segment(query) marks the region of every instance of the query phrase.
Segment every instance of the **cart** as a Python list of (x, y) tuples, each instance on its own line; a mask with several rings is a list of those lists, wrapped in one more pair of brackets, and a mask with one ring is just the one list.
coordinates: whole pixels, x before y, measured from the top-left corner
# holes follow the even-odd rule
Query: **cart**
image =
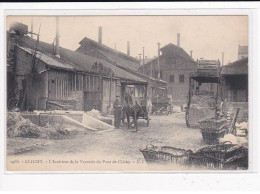
[[(210, 118), (216, 116), (217, 112), (217, 107), (219, 98), (220, 82), (220, 64), (219, 60), (215, 61), (211, 60), (200, 60), (197, 64), (197, 70), (190, 75), (189, 84), (188, 102), (187, 103), (185, 114), (186, 123), (187, 127), (191, 127), (193, 125), (197, 126), (199, 121), (203, 119)], [(204, 83), (215, 83), (217, 87), (215, 92), (207, 90), (200, 90), (200, 86)], [(195, 123), (191, 122), (195, 119)], [(201, 101), (204, 100), (205, 102)]]
[[(141, 103), (139, 104), (141, 107), (139, 112), (138, 110), (138, 119), (142, 119), (146, 120), (146, 125), (148, 128), (149, 124), (149, 113), (147, 109), (147, 84), (145, 83), (126, 82), (122, 82), (121, 85), (121, 100), (122, 104), (125, 104), (125, 95), (126, 87), (129, 85), (139, 86), (143, 86), (143, 97), (134, 97)], [(122, 123), (125, 123), (125, 116), (126, 115), (122, 114), (122, 119), (121, 117)], [(131, 125), (133, 123), (132, 121)]]
[(155, 115), (168, 114), (166, 115), (172, 114), (173, 110), (172, 104), (171, 103), (171, 99), (167, 97), (155, 97), (153, 98), (152, 99), (152, 106), (153, 104), (152, 110), (152, 114)]

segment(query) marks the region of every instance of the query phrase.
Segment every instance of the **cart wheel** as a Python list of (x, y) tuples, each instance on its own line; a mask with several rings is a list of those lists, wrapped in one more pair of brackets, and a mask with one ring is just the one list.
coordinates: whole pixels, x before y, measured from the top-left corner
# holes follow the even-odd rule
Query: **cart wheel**
[(189, 120), (190, 119), (189, 116), (189, 108), (187, 108), (185, 114), (186, 121), (186, 125), (189, 129), (190, 125)]

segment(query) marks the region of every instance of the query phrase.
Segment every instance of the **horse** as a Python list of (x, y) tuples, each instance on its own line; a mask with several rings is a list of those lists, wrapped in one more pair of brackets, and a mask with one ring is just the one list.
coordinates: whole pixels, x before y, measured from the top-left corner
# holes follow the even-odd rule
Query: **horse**
[[(123, 116), (122, 121), (126, 115), (127, 121), (128, 129), (130, 129), (131, 125), (134, 124), (134, 128), (137, 130), (138, 130), (138, 126), (137, 123), (140, 112), (142, 109), (141, 105), (140, 104), (131, 94), (125, 93), (125, 103), (122, 109), (123, 113)], [(133, 119), (132, 123), (130, 123), (130, 119), (131, 115)]]

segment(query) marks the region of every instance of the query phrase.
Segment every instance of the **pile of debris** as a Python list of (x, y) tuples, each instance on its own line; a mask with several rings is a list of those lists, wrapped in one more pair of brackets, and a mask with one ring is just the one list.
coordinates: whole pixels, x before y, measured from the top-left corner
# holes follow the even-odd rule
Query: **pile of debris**
[(68, 131), (63, 128), (60, 126), (54, 125), (56, 126), (51, 126), (41, 127), (32, 123), (30, 120), (26, 119), (23, 118), (19, 112), (9, 112), (7, 116), (7, 136), (11, 138), (21, 137), (26, 138), (33, 138), (54, 139), (60, 139), (64, 138), (69, 135), (75, 135), (75, 132)]

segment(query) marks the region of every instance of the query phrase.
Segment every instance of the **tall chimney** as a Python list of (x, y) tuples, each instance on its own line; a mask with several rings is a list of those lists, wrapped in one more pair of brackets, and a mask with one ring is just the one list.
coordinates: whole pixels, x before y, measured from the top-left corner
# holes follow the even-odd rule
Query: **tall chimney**
[(177, 46), (180, 47), (180, 33), (177, 33)]
[(59, 52), (59, 17), (56, 17), (56, 50), (55, 55), (58, 57), (60, 57)]
[(99, 43), (102, 44), (102, 26), (99, 26), (98, 40)]
[(192, 55), (193, 51), (191, 49), (190, 54), (190, 55), (192, 59)]
[(130, 56), (130, 41), (127, 41), (127, 55)]
[(33, 39), (33, 18), (31, 18), (31, 39)]

